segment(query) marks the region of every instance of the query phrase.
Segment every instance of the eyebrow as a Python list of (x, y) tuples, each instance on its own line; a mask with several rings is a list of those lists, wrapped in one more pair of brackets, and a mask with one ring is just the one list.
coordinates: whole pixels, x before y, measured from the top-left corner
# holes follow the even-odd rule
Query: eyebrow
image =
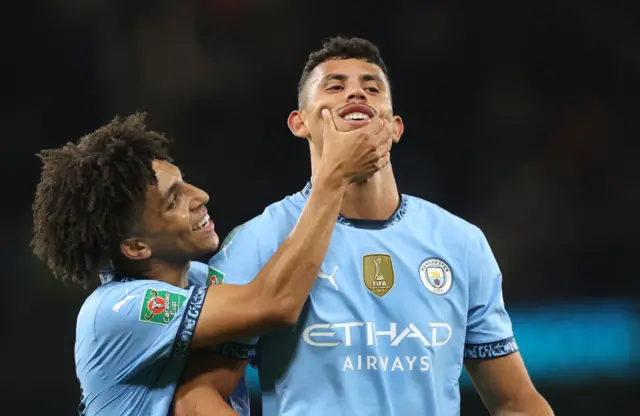
[(177, 181), (176, 181), (172, 183), (172, 184), (167, 190), (164, 195), (164, 199), (167, 200), (168, 200), (175, 191), (181, 186), (181, 182)]
[(383, 83), (383, 81), (381, 77), (375, 74), (374, 74), (367, 73), (360, 76), (361, 81), (374, 81), (378, 82)]
[[(348, 79), (348, 75), (336, 73), (332, 73), (327, 75), (323, 78), (323, 84), (333, 80), (344, 81)], [(373, 81), (384, 83), (381, 77), (375, 74), (366, 73), (359, 76), (359, 79), (364, 82)]]

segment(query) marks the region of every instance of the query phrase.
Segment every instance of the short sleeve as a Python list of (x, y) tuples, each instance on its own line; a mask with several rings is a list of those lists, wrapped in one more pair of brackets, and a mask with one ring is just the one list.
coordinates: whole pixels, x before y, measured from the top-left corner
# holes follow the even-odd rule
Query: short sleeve
[(118, 370), (117, 378), (122, 379), (137, 372), (158, 360), (163, 359), (185, 360), (197, 322), (203, 306), (207, 291), (205, 286), (195, 286), (189, 289), (183, 289), (165, 283), (154, 281), (136, 281), (115, 285), (108, 289), (100, 303), (95, 317), (94, 330), (97, 345), (101, 347), (101, 353), (109, 357), (110, 362), (117, 363)]
[(513, 334), (511, 321), (504, 304), (502, 292), (502, 275), (485, 235), (478, 229), (474, 227), (468, 252), (469, 306), (466, 333), (464, 358), (479, 359), (495, 358), (508, 355), (518, 350)]
[[(207, 285), (226, 284), (244, 285), (252, 281), (258, 274), (263, 266), (260, 254), (260, 247), (258, 238), (250, 228), (244, 225), (234, 229), (224, 241), (218, 253), (210, 260), (207, 281)], [(241, 340), (235, 342), (227, 343), (215, 347), (218, 354), (239, 359), (253, 359), (256, 353), (255, 346), (260, 338)]]

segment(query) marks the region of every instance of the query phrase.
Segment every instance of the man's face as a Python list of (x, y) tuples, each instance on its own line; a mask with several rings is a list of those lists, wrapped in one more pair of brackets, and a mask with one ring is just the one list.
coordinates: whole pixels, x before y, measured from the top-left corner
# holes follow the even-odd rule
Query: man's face
[(332, 112), (337, 130), (342, 131), (347, 131), (359, 128), (366, 124), (365, 119), (377, 116), (389, 120), (392, 124), (394, 131), (394, 142), (398, 141), (403, 130), (402, 121), (399, 117), (393, 115), (389, 84), (387, 78), (379, 66), (359, 59), (336, 59), (326, 61), (315, 68), (310, 75), (302, 92), (301, 103), (301, 108), (290, 115), (288, 124), (295, 136), (306, 138), (310, 138), (314, 144), (322, 148), (322, 141), (323, 123), (321, 113), (323, 109), (328, 109)]
[(214, 230), (214, 225), (208, 214), (205, 205), (208, 201), (209, 197), (206, 192), (183, 181), (180, 170), (175, 166), (167, 162), (157, 160), (152, 163), (157, 179), (157, 186), (149, 186), (142, 222), (141, 239), (150, 251), (150, 257), (165, 261), (187, 261), (199, 256), (213, 252), (218, 247), (219, 239)]

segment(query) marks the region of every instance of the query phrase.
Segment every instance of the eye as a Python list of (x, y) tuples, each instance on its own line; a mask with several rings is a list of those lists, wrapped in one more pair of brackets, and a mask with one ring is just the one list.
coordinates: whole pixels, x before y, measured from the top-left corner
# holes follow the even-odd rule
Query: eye
[(339, 91), (343, 90), (343, 86), (336, 84), (337, 85), (332, 85), (327, 87), (327, 90), (330, 91)]
[(179, 194), (174, 194), (173, 199), (172, 197), (170, 204), (169, 202), (168, 208), (169, 210), (174, 208), (178, 205), (177, 204), (179, 196)]
[(379, 91), (379, 89), (375, 87), (368, 87), (364, 89), (367, 89), (365, 90), (371, 93), (378, 93)]

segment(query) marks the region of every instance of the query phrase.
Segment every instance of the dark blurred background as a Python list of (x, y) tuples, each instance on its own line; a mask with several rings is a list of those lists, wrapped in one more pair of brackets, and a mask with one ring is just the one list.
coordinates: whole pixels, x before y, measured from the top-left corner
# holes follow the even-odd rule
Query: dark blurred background
[[(207, 190), (213, 198), (209, 208), (222, 236), (283, 196), (303, 188), (309, 174), (307, 144), (292, 137), (286, 126), (287, 115), (296, 105), (296, 84), (308, 53), (318, 48), (322, 38), (338, 34), (363, 36), (377, 42), (392, 73), (395, 111), (405, 119), (406, 133), (393, 152), (393, 163), (401, 191), (427, 199), (480, 226), (486, 232), (503, 270), (505, 298), (529, 372), (558, 415), (638, 414), (632, 392), (640, 393), (640, 321), (638, 313), (640, 282), (637, 265), (640, 164), (636, 147), (640, 92), (639, 1), (399, 1), (187, 0), (44, 1), (11, 3), (15, 11), (1, 14), (5, 65), (14, 70), (4, 79), (2, 173), (5, 194), (1, 224), (3, 312), (1, 414), (74, 415), (79, 396), (73, 361), (75, 316), (87, 292), (61, 284), (30, 252), (31, 203), (40, 168), (34, 152), (75, 139), (109, 121), (115, 115), (148, 110), (148, 124), (175, 137), (174, 155), (189, 181)], [(463, 415), (486, 414), (468, 381), (463, 381)]]

